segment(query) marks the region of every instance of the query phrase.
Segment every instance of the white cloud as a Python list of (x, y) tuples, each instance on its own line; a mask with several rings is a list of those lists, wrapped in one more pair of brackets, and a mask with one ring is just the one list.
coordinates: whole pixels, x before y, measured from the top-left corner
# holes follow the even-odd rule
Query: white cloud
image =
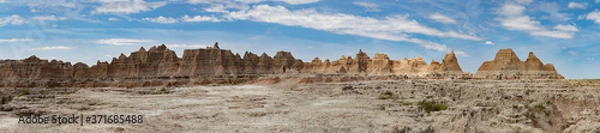
[(220, 22), (223, 20), (210, 16), (201, 16), (199, 15), (192, 17), (187, 16), (189, 15), (185, 15), (180, 19), (184, 22)]
[(531, 8), (534, 8), (530, 10), (535, 11), (539, 11), (547, 13), (549, 15), (542, 15), (537, 18), (542, 19), (546, 19), (551, 20), (555, 22), (562, 22), (569, 21), (573, 15), (568, 13), (564, 13), (560, 11), (562, 6), (555, 2), (540, 2)]
[(166, 44), (167, 47), (172, 48), (193, 48), (191, 49), (196, 48), (204, 48), (208, 46), (209, 45), (193, 44)]
[(376, 19), (368, 17), (364, 17), (338, 13), (320, 13), (313, 9), (307, 9), (291, 11), (282, 6), (258, 5), (247, 11), (241, 11), (231, 12), (225, 15), (224, 18), (243, 20), (249, 20), (259, 22), (274, 23), (289, 26), (298, 26), (313, 29), (334, 32), (334, 33), (355, 35), (379, 39), (385, 40), (410, 42), (418, 44), (423, 47), (439, 51), (448, 52), (452, 50), (444, 45), (409, 37), (406, 33), (414, 33), (442, 37), (449, 37), (470, 40), (481, 40), (481, 38), (475, 36), (462, 34), (454, 31), (442, 31), (422, 25), (414, 20), (408, 20), (407, 16), (397, 16), (387, 17), (383, 19)]
[(165, 24), (171, 24), (180, 22), (176, 19), (171, 17), (166, 17), (160, 16), (156, 18), (143, 18), (143, 20), (146, 20), (151, 22)]
[(586, 9), (587, 5), (587, 3), (583, 2), (584, 3), (570, 2), (568, 4), (568, 8), (575, 9), (573, 8), (582, 9)]
[(29, 49), (32, 51), (41, 51), (56, 50), (68, 50), (73, 49), (72, 47), (64, 46), (48, 46), (44, 47), (40, 47)]
[(505, 2), (504, 4), (500, 6), (497, 11), (498, 17), (496, 18), (505, 29), (510, 30), (514, 30), (527, 32), (533, 36), (543, 36), (548, 37), (565, 39), (569, 39), (573, 38), (575, 31), (565, 30), (560, 30), (560, 28), (568, 28), (570, 27), (558, 26), (559, 30), (550, 30), (541, 25), (540, 21), (538, 21), (525, 14), (526, 9), (524, 5), (521, 5), (509, 2)]
[(110, 21), (119, 21), (120, 19), (112, 17), (107, 19)]
[(188, 0), (187, 3), (192, 4), (209, 4), (216, 1), (212, 0)]
[(14, 25), (18, 25), (22, 24), (26, 22), (25, 19), (24, 19), (18, 15), (14, 15), (13, 13), (13, 15), (5, 17), (0, 17), (0, 27), (10, 24)]
[[(41, 11), (36, 9), (45, 8), (47, 8), (52, 7), (50, 8), (64, 7), (74, 9), (72, 8), (77, 8), (77, 4), (76, 3), (74, 3), (78, 1), (62, 0), (54, 0), (50, 1), (40, 0), (21, 0), (23, 1), (18, 1), (24, 3), (32, 10)], [(12, 0), (15, 1), (17, 0)]]
[(110, 38), (108, 39), (103, 39), (96, 41), (96, 43), (101, 44), (105, 44), (117, 46), (130, 45), (132, 45), (140, 43), (148, 43), (155, 42), (154, 40), (138, 39), (119, 38)]
[(593, 20), (596, 24), (600, 24), (600, 11), (598, 11), (597, 9), (595, 10), (594, 11), (587, 14), (586, 19), (591, 20)]
[(120, 13), (127, 14), (143, 12), (152, 10), (166, 5), (166, 2), (146, 2), (143, 0), (101, 0), (102, 5), (96, 8), (92, 13)]
[(0, 3), (5, 3), (7, 1), (5, 0), (0, 0)]
[(575, 32), (579, 31), (577, 27), (574, 25), (563, 25), (559, 24), (555, 26), (554, 29), (559, 30), (566, 31), (570, 31)]
[(468, 40), (481, 40), (481, 38), (475, 36), (463, 34), (453, 31), (442, 31), (429, 27), (421, 25), (417, 21), (408, 19), (407, 16), (396, 16), (386, 17), (383, 19), (376, 19), (368, 17), (364, 17), (338, 13), (320, 13), (313, 9), (307, 9), (292, 11), (286, 9), (285, 7), (281, 6), (258, 5), (253, 7), (252, 10), (231, 12), (223, 16), (230, 19), (249, 20), (260, 22), (275, 23), (290, 26), (298, 26), (302, 27), (328, 31), (339, 32), (350, 30), (361, 30), (365, 32), (386, 32), (400, 35), (406, 33), (415, 33), (433, 36), (458, 38)]
[(378, 12), (382, 11), (378, 8), (380, 6), (374, 3), (361, 1), (354, 1), (353, 4), (359, 6), (366, 8), (368, 12)]
[(440, 13), (433, 13), (428, 16), (428, 18), (441, 23), (448, 24), (455, 24), (456, 22), (455, 20)]
[(577, 56), (577, 52), (576, 52), (572, 50), (568, 51), (568, 53), (574, 56)]
[(202, 16), (198, 15), (193, 17), (188, 16), (190, 15), (185, 15), (180, 18), (165, 17), (161, 16), (154, 18), (143, 18), (143, 20), (144, 20), (156, 23), (167, 24), (172, 24), (182, 22), (220, 22), (224, 20), (215, 17), (209, 16)]
[(55, 15), (52, 15), (48, 16), (35, 16), (30, 19), (42, 21), (54, 21), (61, 20), (65, 20), (68, 18), (64, 17), (56, 17)]
[[(232, 4), (233, 2), (246, 4), (257, 3), (268, 1), (268, 0), (188, 0), (187, 2), (190, 4), (210, 4), (221, 3), (225, 3)], [(279, 1), (284, 2), (288, 4), (295, 5), (305, 4), (316, 3), (320, 1), (321, 0), (269, 0), (271, 1)]]
[(0, 39), (0, 43), (7, 43), (22, 42), (29, 42), (33, 41), (33, 39), (27, 38), (12, 38), (10, 39)]
[(485, 45), (493, 45), (496, 44), (491, 41), (487, 41), (486, 40)]
[(599, 3), (600, 3), (600, 0), (597, 0), (594, 2)]
[(532, 31), (528, 34), (535, 36), (542, 36), (555, 38), (568, 39), (572, 39), (574, 36), (573, 32), (560, 31), (552, 30), (554, 31), (546, 30), (542, 30), (538, 31)]
[(529, 4), (533, 2), (533, 0), (515, 0), (515, 2), (519, 3), (517, 4), (521, 4), (525, 5)]
[(293, 5), (306, 4), (315, 3), (321, 1), (319, 0), (279, 0), (277, 1), (282, 1), (289, 4)]

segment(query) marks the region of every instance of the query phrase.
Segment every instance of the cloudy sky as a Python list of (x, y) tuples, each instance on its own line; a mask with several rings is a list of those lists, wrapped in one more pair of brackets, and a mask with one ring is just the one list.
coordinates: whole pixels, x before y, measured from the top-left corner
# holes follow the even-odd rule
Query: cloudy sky
[(458, 60), (464, 71), (475, 72), (483, 61), (492, 60), (499, 49), (512, 48), (522, 60), (526, 59), (529, 51), (533, 51), (544, 63), (553, 63), (558, 71), (567, 78), (600, 78), (600, 0), (553, 1), (519, 0), (385, 0), (378, 1), (370, 0), (177, 0), (161, 1), (139, 0), (52, 0), (0, 0), (0, 59), (21, 59), (34, 55), (42, 58), (94, 64), (97, 60), (108, 61), (122, 53), (128, 54), (142, 46), (146, 48), (156, 45), (165, 44), (181, 57), (184, 49), (203, 48), (219, 42), (221, 48), (230, 49), (234, 52), (242, 53), (248, 51), (259, 54), (265, 52), (271, 56), (280, 50), (291, 51), (294, 56), (307, 62), (318, 56), (322, 59), (328, 58), (334, 60), (338, 59), (343, 55), (354, 55), (361, 49), (371, 56), (377, 52), (388, 54), (391, 59), (422, 57), (428, 62), (433, 59), (439, 61), (453, 49), (458, 55)]

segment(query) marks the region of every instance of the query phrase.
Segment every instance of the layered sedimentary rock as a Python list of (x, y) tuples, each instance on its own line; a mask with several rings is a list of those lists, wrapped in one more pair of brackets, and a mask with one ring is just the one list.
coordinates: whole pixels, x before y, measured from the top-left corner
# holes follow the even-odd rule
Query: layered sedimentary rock
[(455, 76), (460, 77), (465, 76), (462, 71), (455, 56), (454, 52), (447, 54), (442, 63), (433, 60), (429, 66), (420, 56), (413, 59), (391, 60), (387, 55), (379, 53), (375, 54), (372, 59), (364, 52), (361, 50), (356, 54), (355, 58), (342, 56), (340, 59), (330, 62), (328, 58), (323, 62), (317, 57), (309, 63), (304, 63), (303, 71), (308, 72), (330, 74), (343, 73), (356, 74), (379, 75), (388, 75), (392, 74), (397, 75), (405, 75), (410, 77), (431, 78), (443, 78), (451, 76)]
[(32, 56), (26, 59), (15, 61), (6, 61), (0, 65), (0, 79), (15, 79), (19, 78), (34, 79), (68, 79), (72, 78), (73, 71), (72, 66), (69, 62), (65, 62), (54, 60), (48, 62), (48, 60), (42, 60), (34, 56)]
[(143, 47), (128, 55), (122, 54), (118, 57), (112, 59), (111, 63), (98, 61), (95, 65), (89, 66), (80, 62), (72, 65), (68, 62), (42, 60), (34, 56), (27, 59), (17, 61), (13, 60), (2, 61), (0, 67), (0, 79), (89, 79), (98, 78), (102, 79), (109, 78), (157, 78), (161, 79), (168, 78), (210, 78), (241, 75), (258, 75), (290, 73), (348, 74), (385, 75), (395, 74), (400, 75), (406, 75), (412, 77), (427, 77), (431, 75), (451, 72), (460, 74), (462, 71), (452, 51), (441, 63), (434, 61), (429, 66), (420, 56), (410, 60), (392, 60), (385, 54), (376, 53), (372, 59), (366, 53), (361, 50), (354, 57), (344, 56), (334, 62), (327, 59), (323, 61), (317, 57), (309, 63), (295, 58), (290, 52), (280, 51), (272, 57), (264, 53), (259, 56), (250, 52), (245, 52), (243, 57), (228, 50), (220, 49), (217, 42), (213, 47), (209, 47), (202, 49), (185, 49), (182, 58), (178, 58), (175, 52), (169, 49), (164, 45), (154, 46), (147, 50)]
[(512, 50), (513, 49), (507, 48), (509, 49), (501, 49), (496, 55), (495, 59), (492, 61), (487, 61), (482, 64), (475, 75), (476, 78), (495, 79), (564, 79), (564, 77), (557, 72), (552, 64), (544, 64), (530, 51), (526, 61), (521, 61), (517, 56)]
[(73, 66), (68, 62), (42, 60), (34, 56), (28, 58), (23, 60), (2, 60), (0, 63), (0, 79), (88, 79), (121, 78), (144, 78), (148, 79), (181, 78), (206, 78), (239, 75), (275, 74), (295, 72), (300, 72), (304, 64), (301, 60), (295, 59), (290, 52), (280, 51), (273, 57), (269, 57), (265, 52), (260, 57), (250, 52), (246, 52), (243, 58), (238, 54), (234, 54), (229, 50), (220, 49), (217, 42), (213, 47), (209, 47), (202, 49), (188, 49), (184, 51), (182, 58), (178, 58), (174, 51), (167, 48), (164, 44), (159, 46), (154, 46), (147, 50), (143, 47), (128, 55), (122, 54), (117, 58), (113, 58), (110, 63), (97, 61), (96, 65), (90, 66), (83, 63), (77, 63)]
[[(429, 66), (420, 56), (412, 59), (392, 60), (385, 54), (377, 53), (372, 58), (361, 50), (353, 57), (349, 56), (343, 56), (339, 59), (330, 61), (329, 59), (322, 60), (317, 57), (310, 62), (305, 62), (295, 58), (290, 52), (279, 51), (272, 57), (263, 52), (260, 56), (250, 52), (246, 52), (242, 55), (220, 48), (217, 43), (212, 47), (197, 49), (186, 49), (180, 59), (174, 51), (169, 49), (164, 45), (154, 46), (147, 50), (143, 47), (128, 55), (122, 54), (117, 58), (113, 58), (111, 62), (98, 62), (91, 66), (81, 63), (72, 64), (68, 62), (43, 60), (33, 56), (23, 60), (0, 60), (0, 80), (25, 79), (116, 79), (120, 78), (131, 79), (153, 79), (192, 78), (204, 80), (223, 79), (234, 77), (238, 78), (255, 77), (286, 73), (346, 74), (359, 75), (392, 75), (401, 77), (420, 78), (442, 78), (455, 77), (459, 78), (471, 75), (463, 73), (454, 52), (447, 54), (441, 62), (432, 60)], [(531, 52), (526, 61), (522, 61), (509, 49), (504, 49), (499, 52), (494, 60), (483, 63), (476, 76), (480, 78), (506, 78), (510, 79), (529, 78), (542, 78), (559, 79), (564, 78), (557, 73), (552, 64), (544, 64)]]
[(455, 54), (454, 51), (450, 51), (452, 52), (448, 54), (447, 53), (444, 59), (442, 61), (441, 67), (441, 71), (453, 73), (463, 73), (463, 72), (458, 62)]

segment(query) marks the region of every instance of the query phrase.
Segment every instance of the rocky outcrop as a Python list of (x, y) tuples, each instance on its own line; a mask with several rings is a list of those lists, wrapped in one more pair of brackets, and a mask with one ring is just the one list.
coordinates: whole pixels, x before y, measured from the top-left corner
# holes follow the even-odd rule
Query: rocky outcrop
[(54, 61), (41, 60), (34, 56), (21, 61), (2, 61), (0, 68), (4, 73), (0, 74), (0, 78), (5, 79), (49, 79), (53, 78), (64, 79), (125, 78), (163, 79), (174, 78), (201, 78), (208, 79), (226, 76), (252, 75), (256, 76), (289, 73), (347, 74), (386, 75), (407, 75), (411, 77), (426, 77), (432, 73), (436, 74), (448, 72), (462, 73), (453, 52), (447, 55), (441, 64), (435, 61), (429, 65), (420, 57), (409, 60), (392, 60), (385, 54), (376, 53), (372, 59), (360, 49), (355, 58), (343, 56), (339, 60), (332, 61), (328, 59), (322, 60), (317, 57), (309, 63), (295, 58), (290, 52), (279, 51), (272, 57), (264, 53), (259, 56), (250, 52), (245, 52), (243, 58), (238, 54), (234, 54), (229, 50), (221, 49), (216, 42), (213, 47), (208, 47), (204, 49), (185, 49), (182, 58), (178, 58), (173, 50), (168, 49), (166, 45), (154, 46), (147, 50), (143, 47), (129, 55), (121, 54), (118, 58), (113, 58), (110, 63), (97, 61), (96, 65), (91, 66), (81, 63), (76, 63), (73, 67), (69, 63), (53, 60)]
[[(80, 80), (97, 79), (108, 80), (101, 83), (94, 82), (91, 86), (102, 86), (111, 85), (113, 81), (126, 82), (113, 79), (138, 79), (151, 80), (174, 79), (190, 79), (190, 84), (223, 83), (238, 83), (267, 76), (294, 73), (347, 75), (362, 76), (386, 76), (394, 79), (407, 77), (412, 78), (441, 79), (451, 77), (468, 77), (472, 75), (463, 73), (454, 52), (448, 53), (441, 62), (433, 60), (428, 65), (420, 56), (412, 59), (392, 60), (386, 54), (376, 53), (372, 58), (361, 50), (353, 57), (349, 56), (343, 56), (337, 60), (321, 59), (317, 57), (310, 62), (304, 62), (294, 57), (289, 51), (279, 51), (272, 57), (263, 52), (260, 56), (250, 52), (246, 52), (242, 55), (220, 48), (216, 42), (214, 46), (201, 49), (185, 49), (183, 55), (180, 59), (173, 50), (168, 49), (166, 45), (154, 46), (147, 50), (143, 47), (138, 50), (127, 55), (123, 54), (113, 59), (110, 63), (97, 61), (95, 65), (89, 66), (83, 63), (72, 65), (68, 62), (43, 60), (34, 56), (21, 60), (0, 60), (0, 80), (8, 81), (15, 80), (68, 80), (73, 79)], [(499, 51), (494, 61), (484, 62), (478, 71), (476, 76), (480, 78), (527, 79), (534, 78), (562, 79), (563, 77), (558, 74), (552, 64), (544, 64), (531, 52), (526, 61), (522, 61), (509, 49), (504, 49)], [(132, 86), (139, 84), (163, 84), (163, 81), (155, 81), (144, 83), (135, 83), (131, 81), (125, 81)], [(359, 79), (342, 78), (338, 81), (351, 81)], [(164, 84), (174, 84), (169, 81)], [(55, 83), (48, 86), (57, 86)], [(330, 81), (328, 78), (322, 81)]]
[(73, 78), (73, 68), (70, 62), (65, 62), (54, 60), (48, 62), (48, 60), (42, 60), (35, 56), (32, 56), (26, 59), (15, 61), (6, 61), (0, 65), (0, 79), (6, 80), (11, 79), (69, 79)]
[(459, 64), (455, 54), (454, 51), (451, 51), (451, 53), (447, 54), (446, 55), (442, 61), (441, 67), (441, 71), (453, 73), (463, 73), (463, 72)]
[(303, 67), (303, 71), (307, 72), (329, 74), (339, 74), (343, 73), (356, 74), (379, 75), (405, 75), (412, 78), (433, 78), (462, 77), (467, 75), (463, 73), (459, 65), (454, 52), (447, 54), (442, 63), (436, 61), (432, 61), (429, 66), (420, 56), (413, 59), (391, 60), (386, 54), (376, 53), (372, 59), (364, 52), (361, 50), (356, 54), (355, 58), (342, 56), (340, 59), (331, 62), (327, 59), (323, 62), (317, 57)]
[(367, 69), (367, 73), (373, 75), (379, 75), (388, 74), (392, 73), (392, 69), (393, 65), (392, 66), (393, 61), (391, 61), (387, 55), (383, 54), (376, 53), (370, 63), (366, 63), (368, 64)]
[(494, 79), (564, 79), (564, 77), (557, 72), (552, 64), (544, 64), (530, 51), (526, 61), (521, 61), (517, 56), (512, 50), (513, 49), (507, 48), (509, 49), (501, 49), (496, 55), (495, 59), (492, 61), (487, 61), (482, 64), (475, 75), (475, 78)]

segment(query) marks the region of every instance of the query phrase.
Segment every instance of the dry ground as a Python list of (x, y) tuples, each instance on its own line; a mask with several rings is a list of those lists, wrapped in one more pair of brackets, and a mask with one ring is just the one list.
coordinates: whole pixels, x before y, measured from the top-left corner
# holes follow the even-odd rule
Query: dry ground
[[(19, 95), (2, 105), (4, 111), (0, 111), (0, 132), (227, 132), (406, 132), (600, 132), (599, 112), (600, 98), (600, 82), (583, 80), (572, 81), (564, 80), (468, 81), (426, 80), (418, 81), (404, 80), (402, 81), (372, 81), (341, 83), (321, 83), (296, 85), (285, 83), (270, 85), (207, 86), (165, 88), (161, 87), (133, 88), (87, 88), (43, 89), (29, 90), (24, 95), (20, 89), (5, 88), (4, 93), (11, 89)], [(18, 115), (28, 113), (48, 115), (139, 114), (144, 115), (144, 122), (140, 124), (87, 124), (81, 125), (57, 124), (18, 124)], [(429, 102), (435, 106), (433, 110), (426, 107)], [(436, 111), (437, 106), (448, 107)]]

